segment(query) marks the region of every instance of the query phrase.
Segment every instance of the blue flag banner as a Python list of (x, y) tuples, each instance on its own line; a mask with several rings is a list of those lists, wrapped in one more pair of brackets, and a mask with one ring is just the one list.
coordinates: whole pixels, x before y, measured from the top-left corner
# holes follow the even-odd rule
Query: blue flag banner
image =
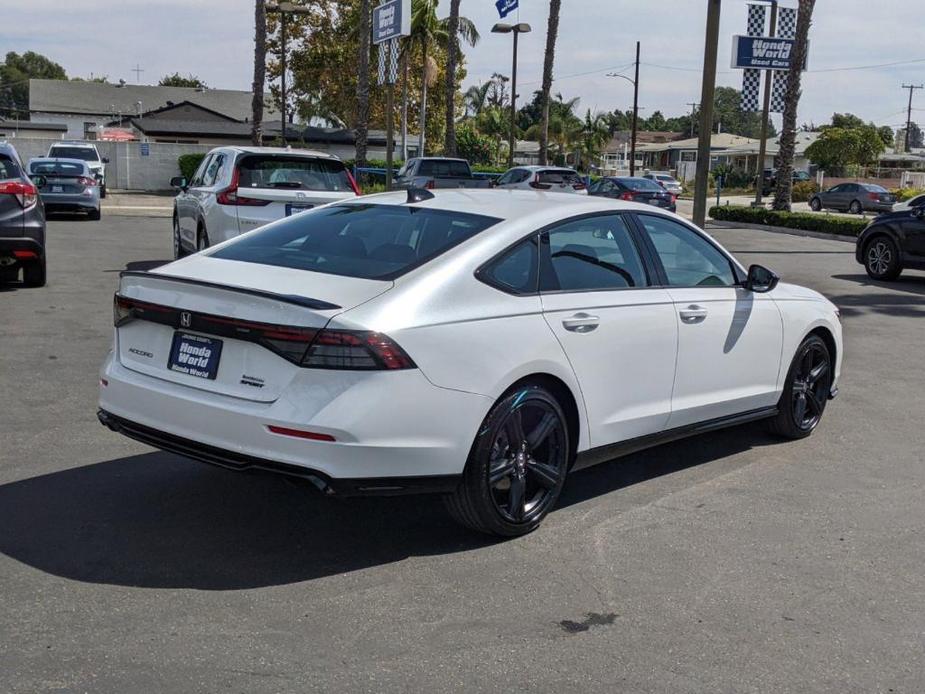
[(519, 0), (496, 0), (495, 4), (501, 19), (505, 18), (509, 13), (519, 8)]

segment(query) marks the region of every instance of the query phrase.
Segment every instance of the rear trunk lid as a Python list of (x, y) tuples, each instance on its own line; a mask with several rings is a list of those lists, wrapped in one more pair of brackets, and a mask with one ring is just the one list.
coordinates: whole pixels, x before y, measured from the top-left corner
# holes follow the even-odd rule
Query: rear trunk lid
[(333, 316), (377, 296), (391, 287), (391, 282), (359, 279), (215, 258), (197, 255), (147, 273), (123, 272), (119, 294), (133, 315), (117, 327), (117, 348), (120, 364), (137, 372), (193, 388), (257, 402), (273, 402), (301, 369), (295, 362), (315, 332), (325, 326)]
[(76, 175), (66, 175), (54, 173), (56, 174), (45, 174), (46, 179), (46, 183), (41, 190), (42, 195), (50, 195), (63, 194), (72, 195), (84, 193), (87, 187), (81, 180), (82, 176)]

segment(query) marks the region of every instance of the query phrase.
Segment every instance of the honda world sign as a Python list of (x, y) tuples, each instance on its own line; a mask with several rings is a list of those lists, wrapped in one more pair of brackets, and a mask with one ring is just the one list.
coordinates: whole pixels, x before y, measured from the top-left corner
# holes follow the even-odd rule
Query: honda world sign
[(795, 41), (791, 39), (737, 35), (733, 37), (732, 68), (740, 69), (789, 70), (791, 57), (794, 47)]
[(373, 44), (377, 45), (389, 40), (410, 34), (411, 14), (411, 0), (389, 0), (373, 9)]

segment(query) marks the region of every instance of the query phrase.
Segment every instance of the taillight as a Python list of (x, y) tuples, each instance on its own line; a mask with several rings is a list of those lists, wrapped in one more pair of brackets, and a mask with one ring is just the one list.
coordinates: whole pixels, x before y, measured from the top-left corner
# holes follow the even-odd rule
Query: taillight
[(348, 179), (350, 185), (354, 192), (357, 196), (361, 196), (362, 192), (353, 176), (350, 171), (345, 169)]
[(393, 370), (414, 368), (415, 364), (401, 348), (388, 337), (380, 333), (361, 331), (335, 330), (322, 330), (311, 344), (301, 363), (302, 367), (355, 370)]
[(552, 188), (551, 184), (544, 184), (539, 181), (539, 175), (537, 174), (534, 178), (529, 184), (531, 188), (542, 190), (547, 190)]
[(625, 191), (620, 194), (620, 199), (626, 201), (630, 201), (634, 200), (634, 193), (630, 191)]
[(216, 200), (218, 204), (236, 206), (265, 206), (269, 204), (271, 200), (265, 200), (250, 198), (238, 195), (239, 175), (239, 170), (235, 168), (230, 186), (216, 194)]
[(874, 201), (878, 201), (879, 199), (879, 194), (877, 193), (872, 192), (868, 193), (868, 198)]
[(425, 189), (431, 190), (435, 189), (435, 179), (431, 179), (427, 181), (425, 185)]
[(36, 188), (33, 184), (16, 181), (10, 181), (6, 182), (0, 182), (0, 194), (4, 194), (13, 195), (17, 200), (20, 206), (25, 209), (34, 206), (38, 199), (38, 192)]
[(575, 190), (582, 190), (586, 189), (587, 186), (583, 183), (577, 183), (572, 185)]
[(77, 184), (87, 187), (100, 185), (96, 179), (92, 179), (87, 177), (80, 177), (77, 180)]

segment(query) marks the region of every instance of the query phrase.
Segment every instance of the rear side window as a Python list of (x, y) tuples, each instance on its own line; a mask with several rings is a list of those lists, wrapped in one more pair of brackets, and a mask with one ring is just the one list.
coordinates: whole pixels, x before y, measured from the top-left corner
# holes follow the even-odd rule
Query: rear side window
[(647, 280), (642, 261), (623, 216), (615, 213), (576, 220), (550, 230), (542, 235), (544, 254), (541, 261), (541, 291), (572, 291), (611, 290), (647, 286)]
[(430, 260), (500, 221), (495, 218), (478, 215), (394, 205), (339, 205), (310, 210), (241, 237), (211, 253), (212, 257), (368, 279), (393, 279)]
[(549, 170), (537, 172), (537, 182), (549, 184), (557, 184), (576, 185), (584, 182), (576, 172), (568, 171)]
[(469, 166), (466, 161), (448, 160), (425, 160), (420, 163), (418, 174), (419, 176), (439, 178), (468, 178), (471, 174)]
[(537, 292), (538, 251), (536, 237), (531, 237), (508, 250), (484, 267), (478, 274), (480, 279), (506, 292), (517, 294), (529, 294)]
[(347, 171), (343, 163), (335, 160), (293, 156), (247, 156), (238, 163), (240, 188), (271, 188), (304, 190), (353, 192)]
[(16, 179), (20, 177), (20, 172), (18, 164), (11, 158), (4, 154), (0, 154), (0, 180)]
[(634, 191), (641, 191), (660, 192), (664, 189), (657, 183), (649, 179), (641, 178), (625, 178), (620, 180), (620, 182), (624, 187)]

